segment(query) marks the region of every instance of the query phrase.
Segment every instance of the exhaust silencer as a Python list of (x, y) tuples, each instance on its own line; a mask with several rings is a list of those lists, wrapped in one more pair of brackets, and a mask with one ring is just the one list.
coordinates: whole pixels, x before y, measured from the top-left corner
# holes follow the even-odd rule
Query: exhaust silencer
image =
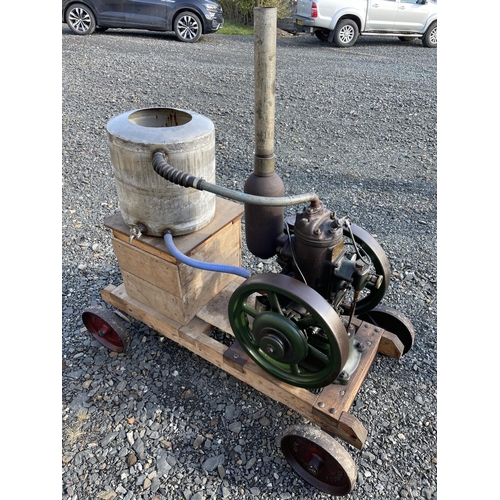
[[(274, 171), (274, 131), (275, 109), (276, 55), (277, 8), (273, 7), (255, 7), (254, 12), (254, 51), (255, 135), (254, 170), (244, 185), (244, 192), (253, 195), (271, 197), (282, 197), (284, 193), (284, 185), (281, 179)], [(276, 255), (277, 239), (283, 234), (284, 212), (284, 207), (261, 206), (245, 204), (245, 230), (247, 247), (251, 253), (260, 258), (266, 259)]]

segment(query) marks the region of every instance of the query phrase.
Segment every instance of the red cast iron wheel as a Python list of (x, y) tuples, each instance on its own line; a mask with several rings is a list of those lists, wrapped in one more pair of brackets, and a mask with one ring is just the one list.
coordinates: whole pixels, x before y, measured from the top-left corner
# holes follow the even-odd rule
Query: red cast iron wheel
[(285, 457), (295, 472), (311, 485), (322, 491), (332, 495), (339, 496), (347, 495), (352, 489), (357, 478), (357, 468), (353, 460), (345, 449), (329, 434), (317, 428), (306, 426), (296, 425), (288, 428), (281, 440), (281, 447)]
[(130, 335), (122, 320), (113, 312), (102, 307), (91, 307), (85, 310), (82, 315), (82, 319), (85, 326), (94, 337), (99, 342), (110, 350), (116, 352), (123, 352), (127, 351), (130, 345)]

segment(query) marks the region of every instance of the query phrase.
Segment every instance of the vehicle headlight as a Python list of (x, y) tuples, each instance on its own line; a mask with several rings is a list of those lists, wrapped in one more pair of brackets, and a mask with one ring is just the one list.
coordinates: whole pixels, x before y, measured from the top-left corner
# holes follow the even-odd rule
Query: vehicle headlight
[(222, 10), (220, 6), (218, 4), (211, 2), (204, 2), (203, 4), (207, 9), (209, 11), (215, 13)]

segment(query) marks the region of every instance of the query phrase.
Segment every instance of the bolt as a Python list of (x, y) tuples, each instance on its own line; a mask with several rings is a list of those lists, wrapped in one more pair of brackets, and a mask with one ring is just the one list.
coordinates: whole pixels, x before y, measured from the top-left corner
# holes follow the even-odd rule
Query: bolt
[(319, 402), (318, 405), (321, 409), (322, 408), (325, 406), (325, 403), (323, 402)]
[(336, 409), (334, 408), (330, 408), (329, 411), (329, 413), (334, 414), (336, 413)]
[(233, 353), (233, 358), (236, 359), (240, 358), (239, 357), (239, 356), (236, 352), (234, 355)]
[(308, 467), (308, 471), (313, 475), (317, 475), (318, 473), (318, 472), (317, 468), (313, 465), (309, 465)]
[(317, 235), (321, 234), (321, 230), (318, 228), (317, 228), (312, 232), (316, 235)]
[(362, 352), (363, 351), (364, 351), (366, 347), (363, 343), (359, 342), (356, 342), (355, 345), (356, 349), (357, 349)]
[(269, 344), (266, 348), (266, 353), (269, 354), (273, 354), (274, 352), (274, 348), (270, 345)]

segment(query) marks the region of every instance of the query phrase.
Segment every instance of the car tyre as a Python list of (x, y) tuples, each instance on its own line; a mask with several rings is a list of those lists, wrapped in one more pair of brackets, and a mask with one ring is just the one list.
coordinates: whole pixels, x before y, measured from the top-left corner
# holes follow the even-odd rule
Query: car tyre
[(328, 41), (328, 37), (330, 32), (327, 30), (316, 30), (315, 33), (315, 37), (316, 35), (317, 39), (323, 42), (327, 42)]
[(94, 15), (90, 9), (82, 4), (73, 4), (68, 10), (65, 17), (67, 25), (74, 34), (81, 35), (90, 35), (96, 30), (96, 23)]
[(202, 25), (199, 17), (191, 12), (183, 11), (174, 19), (174, 30), (177, 37), (181, 42), (193, 43), (198, 41), (202, 34)]
[(357, 24), (353, 20), (345, 19), (340, 21), (336, 27), (333, 39), (334, 43), (336, 46), (345, 48), (354, 45), (358, 38), (359, 34), (359, 30)]
[(423, 38), (423, 44), (425, 47), (432, 48), (436, 48), (437, 46), (437, 23), (435, 20), (429, 27), (425, 33), (425, 34)]

